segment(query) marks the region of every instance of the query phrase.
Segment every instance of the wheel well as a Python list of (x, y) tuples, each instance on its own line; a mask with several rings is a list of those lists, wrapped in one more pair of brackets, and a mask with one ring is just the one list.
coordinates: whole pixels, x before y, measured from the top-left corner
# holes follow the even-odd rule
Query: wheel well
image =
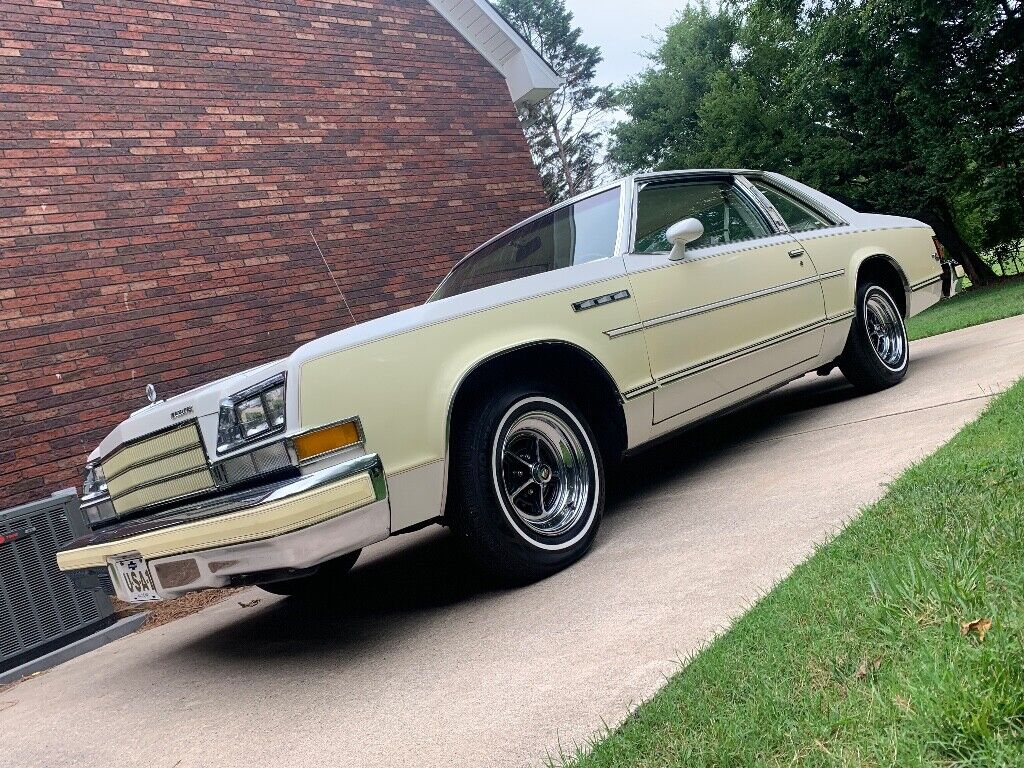
[(857, 279), (858, 286), (868, 279), (884, 288), (891, 295), (903, 317), (907, 317), (907, 283), (901, 270), (888, 256), (878, 255), (867, 258), (859, 267)]
[(618, 460), (625, 451), (627, 440), (625, 418), (618, 389), (604, 367), (587, 352), (570, 343), (553, 341), (534, 343), (502, 352), (478, 365), (459, 385), (451, 408), (449, 438), (466, 417), (468, 410), (495, 385), (518, 378), (545, 383), (568, 390), (597, 438), (603, 458), (610, 463)]

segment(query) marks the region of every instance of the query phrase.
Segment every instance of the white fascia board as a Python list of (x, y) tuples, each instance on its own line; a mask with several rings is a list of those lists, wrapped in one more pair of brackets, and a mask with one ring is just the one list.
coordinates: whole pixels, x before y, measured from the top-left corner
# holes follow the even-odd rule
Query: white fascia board
[(486, 0), (427, 0), (492, 66), (504, 76), (514, 103), (518, 106), (536, 103), (551, 95), (564, 81), (539, 54), (505, 20)]

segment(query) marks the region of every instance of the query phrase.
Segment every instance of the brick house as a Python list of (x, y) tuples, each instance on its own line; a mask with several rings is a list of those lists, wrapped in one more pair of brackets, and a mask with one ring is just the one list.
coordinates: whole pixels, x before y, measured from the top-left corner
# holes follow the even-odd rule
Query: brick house
[(152, 381), (165, 396), (287, 353), (303, 342), (352, 323), (310, 235), (314, 231), (358, 321), (422, 302), (459, 255), (546, 204), (517, 119), (515, 103), (545, 97), (559, 82), (553, 70), (482, 0), (0, 0), (0, 465), (5, 507), (78, 483), (86, 454), (126, 413), (145, 404), (144, 385)]

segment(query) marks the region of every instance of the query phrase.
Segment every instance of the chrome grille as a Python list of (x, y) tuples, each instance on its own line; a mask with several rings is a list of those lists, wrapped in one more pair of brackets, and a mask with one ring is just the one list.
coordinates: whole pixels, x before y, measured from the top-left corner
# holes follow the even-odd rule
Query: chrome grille
[(215, 489), (216, 483), (208, 465), (199, 429), (195, 422), (188, 422), (172, 429), (125, 445), (101, 461), (115, 510), (120, 514), (125, 514), (140, 508), (174, 500)]

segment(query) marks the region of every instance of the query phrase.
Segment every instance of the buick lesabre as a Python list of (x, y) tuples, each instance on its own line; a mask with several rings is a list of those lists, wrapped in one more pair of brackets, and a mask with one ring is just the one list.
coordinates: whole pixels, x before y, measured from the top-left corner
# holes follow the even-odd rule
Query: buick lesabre
[(911, 219), (861, 213), (818, 191), (778, 174), (737, 169), (638, 174), (549, 209), (494, 238), (458, 262), (425, 304), (318, 338), (279, 360), (162, 401), (156, 399), (118, 425), (89, 456), (82, 502), (93, 530), (58, 554), (59, 565), (86, 587), (108, 572), (120, 598), (136, 601), (162, 599), (205, 588), (254, 583), (281, 595), (331, 591), (369, 544), (434, 523), (449, 526), (484, 566), (505, 581), (520, 583), (545, 577), (583, 557), (597, 535), (606, 493), (606, 469), (627, 453), (807, 374), (839, 368), (853, 386), (866, 393), (898, 384), (908, 372), (909, 348), (903, 321), (951, 293), (956, 281), (929, 226)]

